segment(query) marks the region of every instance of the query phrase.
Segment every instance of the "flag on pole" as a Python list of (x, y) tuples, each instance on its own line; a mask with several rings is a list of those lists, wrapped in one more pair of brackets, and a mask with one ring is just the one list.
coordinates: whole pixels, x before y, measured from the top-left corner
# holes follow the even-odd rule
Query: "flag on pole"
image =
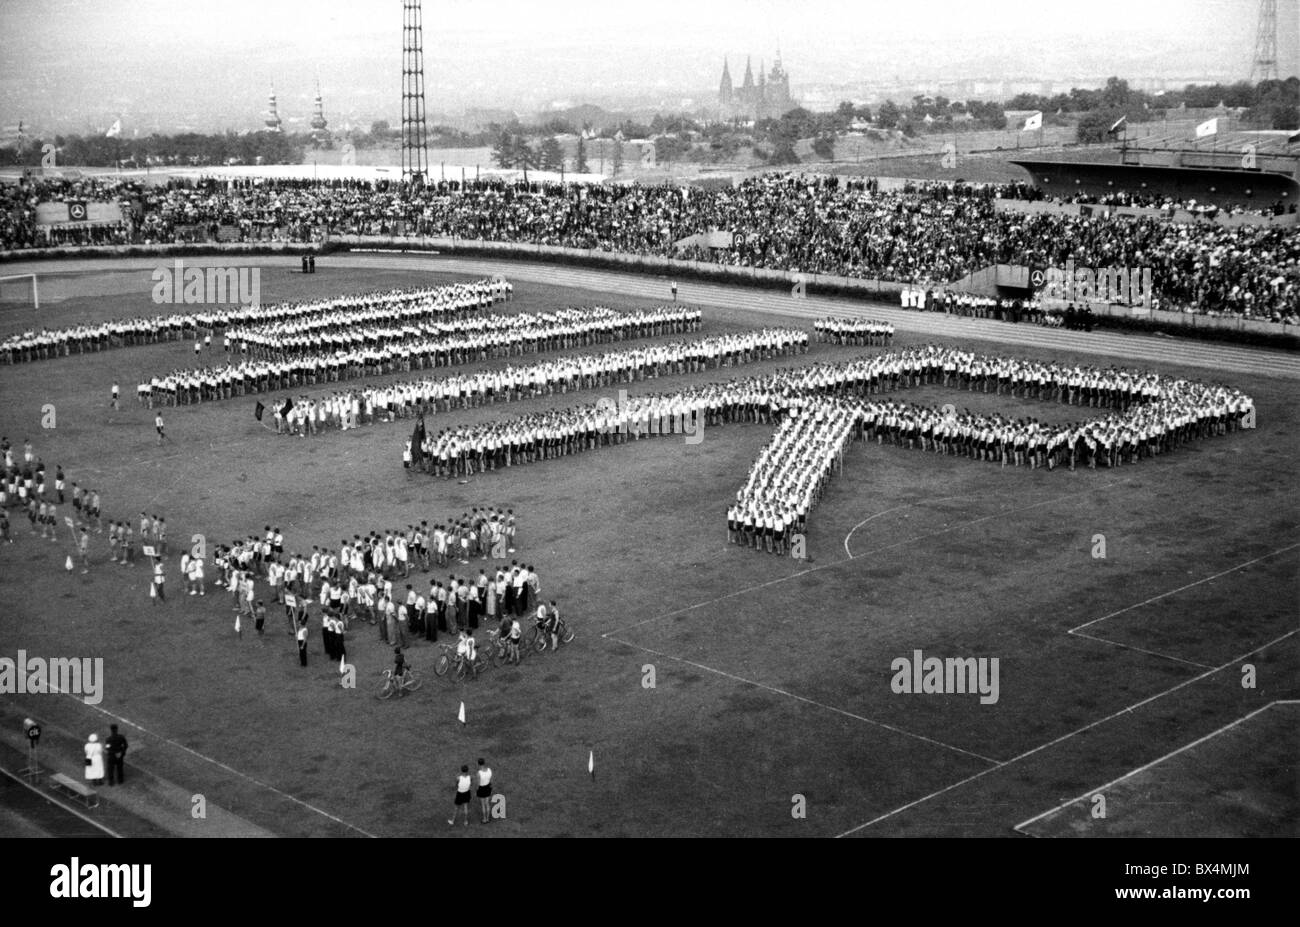
[(106, 137), (110, 138), (119, 137), (122, 128), (120, 119), (119, 117), (106, 132)]
[(234, 629), (237, 634), (242, 636), (241, 626), (240, 615), (236, 614)]
[(346, 673), (346, 666), (345, 659), (342, 655), (340, 658), (339, 669), (340, 674), (342, 675)]
[(65, 569), (70, 572), (74, 569), (73, 561), (70, 555), (68, 555), (66, 561), (65, 565)]
[(1026, 131), (1042, 128), (1043, 112), (1037, 111), (1028, 117), (1025, 122), (1022, 131)]
[(281, 416), (287, 416), (294, 406), (292, 398), (291, 397), (286, 399), (286, 400), (280, 411)]
[(265, 409), (264, 405), (261, 401), (257, 401), (255, 409), (255, 418), (260, 422), (262, 420)]
[(1107, 134), (1110, 135), (1114, 135), (1126, 124), (1127, 116), (1123, 115), (1110, 127)]
[(1195, 135), (1198, 139), (1216, 134), (1218, 130), (1218, 117), (1210, 119), (1196, 126)]
[(589, 752), (588, 772), (594, 782), (595, 779), (594, 766), (594, 749)]
[(458, 720), (462, 725), (466, 724), (466, 718), (464, 702), (462, 701), (460, 704), (458, 714)]

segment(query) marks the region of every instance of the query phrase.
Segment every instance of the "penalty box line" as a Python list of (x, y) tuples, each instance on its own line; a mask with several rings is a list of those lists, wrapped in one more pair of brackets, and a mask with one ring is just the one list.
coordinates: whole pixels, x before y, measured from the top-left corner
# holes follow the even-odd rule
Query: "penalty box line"
[(1248, 652), (1166, 689), (1024, 752), (989, 769), (983, 770), (887, 812), (842, 833), (837, 837), (845, 837), (927, 802), (937, 797), (1036, 754), (1123, 715), (1131, 713), (1144, 706), (1226, 669), (1275, 645), (1300, 632), (1298, 627)]
[(989, 764), (1000, 765), (999, 761), (965, 749), (870, 718), (773, 686), (743, 677), (690, 660), (646, 647), (607, 634), (601, 636), (606, 639), (635, 648), (643, 652), (689, 666), (747, 685), (801, 702), (861, 722), (865, 723), (976, 759)]
[[(1014, 514), (1116, 486), (1130, 481), (1123, 479), (1012, 509), (1000, 511), (964, 522), (930, 533), (907, 539), (828, 563), (803, 569), (792, 574), (752, 585), (705, 601), (692, 604), (605, 632), (602, 636), (609, 638), (657, 621), (683, 614), (772, 586), (780, 584), (823, 570), (835, 568), (873, 554), (881, 553), (914, 543), (927, 540), (990, 520)], [(862, 525), (874, 518), (909, 506), (903, 506), (873, 515), (853, 528), (845, 538), (846, 550), (848, 537)], [(911, 504), (915, 506), (957, 497), (943, 497)]]
[(1092, 796), (1109, 789), (1120, 782), (1146, 771), (1233, 728), (1278, 705), (1300, 705), (1300, 700), (1274, 700), (1207, 734), (1110, 781), (1086, 792), (1047, 811), (1041, 813), (1014, 826), (1013, 830), (1033, 837), (1022, 829), (1067, 807), (1088, 799)]
[(1068, 634), (1075, 634), (1083, 629), (1153, 603), (1167, 597), (1216, 579), (1278, 555), (1300, 547), (1300, 543), (1295, 543), (1196, 581), (1165, 592), (1111, 613), (1084, 623), (1068, 630)]
[[(376, 836), (328, 812), (217, 760), (176, 741), (151, 731), (139, 724), (96, 705), (89, 706), (115, 720), (128, 725), (144, 733), (253, 784), (269, 791), (364, 836), (372, 838)], [(54, 689), (79, 703), (84, 704), (79, 696), (62, 691)]]

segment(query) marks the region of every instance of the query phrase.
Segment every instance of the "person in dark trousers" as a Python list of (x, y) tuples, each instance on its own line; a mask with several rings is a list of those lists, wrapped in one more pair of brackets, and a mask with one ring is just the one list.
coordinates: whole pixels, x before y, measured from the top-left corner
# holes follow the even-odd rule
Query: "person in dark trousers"
[(110, 727), (111, 733), (106, 743), (108, 758), (108, 785), (124, 784), (124, 760), (128, 747), (127, 739), (120, 733), (117, 725), (113, 723)]
[(296, 637), (300, 661), (300, 665), (304, 667), (308, 666), (307, 657), (307, 651), (308, 631), (307, 618), (302, 618), (299, 623), (299, 626), (296, 633)]

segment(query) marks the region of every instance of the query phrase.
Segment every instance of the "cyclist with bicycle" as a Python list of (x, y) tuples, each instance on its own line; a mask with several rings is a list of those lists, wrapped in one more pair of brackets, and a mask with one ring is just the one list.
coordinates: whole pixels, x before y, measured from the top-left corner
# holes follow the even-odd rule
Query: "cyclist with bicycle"
[(522, 635), (522, 629), (518, 620), (512, 616), (508, 616), (503, 623), (508, 622), (509, 627), (505, 637), (508, 659), (516, 665), (520, 664), (520, 646)]
[(471, 631), (461, 629), (457, 647), (457, 659), (464, 663), (467, 668), (477, 674), (477, 646)]
[(553, 599), (548, 606), (542, 605), (538, 607), (535, 621), (537, 626), (549, 637), (552, 651), (558, 651), (560, 617), (558, 607)]

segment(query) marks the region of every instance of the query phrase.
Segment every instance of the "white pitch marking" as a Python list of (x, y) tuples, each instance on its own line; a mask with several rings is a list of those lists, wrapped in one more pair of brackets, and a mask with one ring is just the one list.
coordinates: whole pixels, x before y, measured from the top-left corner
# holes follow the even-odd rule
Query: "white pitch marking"
[(831, 712), (869, 724), (992, 764), (1001, 765), (997, 760), (918, 734), (830, 705), (825, 704), (804, 696), (676, 656), (616, 638), (610, 638), (618, 643), (631, 646), (644, 652), (690, 666), (748, 685), (818, 707)]
[(1300, 629), (1295, 629), (1225, 663), (1184, 681), (1133, 704), (1022, 753), (989, 769), (981, 771), (876, 817), (842, 833), (838, 837), (848, 836), (980, 778), (1060, 743), (1124, 714), (1129, 713), (1149, 703), (1210, 676), (1266, 649), (1300, 632)]
[(1082, 629), (1152, 603), (1167, 597), (1221, 577), (1254, 564), (1299, 547), (1300, 543), (1296, 543), (1207, 577), (1166, 592), (1143, 601), (1082, 624), (1070, 629), (1067, 633), (1074, 634)]
[(1018, 831), (1069, 806), (1106, 790), (1126, 779), (1139, 774), (1240, 724), (1278, 705), (1293, 705), (1300, 704), (1300, 700), (1275, 700), (1223, 726), (1196, 740), (1182, 746), (1152, 761), (1102, 785), (1086, 792), (1076, 798), (1061, 804), (1014, 826), (1013, 830)]
[[(139, 724), (109, 711), (97, 705), (88, 706), (105, 715), (162, 741), (230, 773), (295, 803), (367, 837), (376, 836), (329, 813), (311, 804), (257, 779), (211, 757), (205, 755), (185, 745), (148, 730)], [(70, 698), (84, 704), (80, 696), (71, 693), (59, 692)]]

